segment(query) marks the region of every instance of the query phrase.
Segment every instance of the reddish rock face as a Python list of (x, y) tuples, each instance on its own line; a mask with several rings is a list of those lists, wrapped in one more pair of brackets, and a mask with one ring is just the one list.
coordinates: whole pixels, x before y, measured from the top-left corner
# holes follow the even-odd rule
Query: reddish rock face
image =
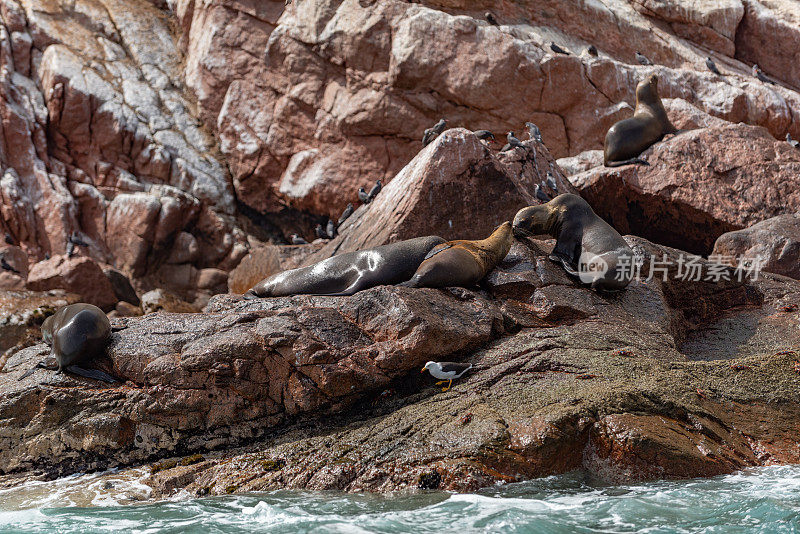
[(80, 295), (83, 301), (97, 306), (106, 311), (112, 310), (118, 301), (111, 283), (98, 264), (88, 257), (82, 256), (75, 256), (71, 258), (66, 256), (55, 256), (47, 260), (35, 264), (28, 275), (27, 287), (36, 291), (44, 291), (54, 289), (64, 289), (72, 293)]
[(715, 243), (712, 254), (730, 259), (734, 265), (739, 258), (761, 259), (765, 262), (760, 266), (765, 271), (784, 275), (800, 280), (800, 213), (777, 216), (758, 223), (748, 228), (733, 232), (726, 233), (719, 237)]
[(722, 234), (786, 212), (800, 209), (800, 151), (785, 142), (775, 140), (762, 128), (739, 124), (695, 130), (679, 134), (656, 144), (644, 154), (650, 166), (631, 165), (613, 169), (600, 167), (574, 175), (570, 179), (597, 214), (607, 220), (620, 232), (640, 235), (657, 242), (692, 252), (708, 254), (717, 238)]

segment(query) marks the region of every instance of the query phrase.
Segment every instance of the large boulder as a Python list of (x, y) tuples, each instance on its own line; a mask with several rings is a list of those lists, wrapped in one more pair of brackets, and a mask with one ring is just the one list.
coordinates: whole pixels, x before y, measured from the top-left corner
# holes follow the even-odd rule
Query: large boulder
[(723, 234), (716, 240), (712, 254), (725, 259), (733, 264), (738, 264), (743, 259), (758, 262), (760, 268), (765, 271), (784, 275), (800, 280), (800, 212), (793, 214), (780, 215), (755, 224), (745, 229)]
[(47, 260), (39, 262), (32, 267), (27, 280), (27, 288), (37, 291), (44, 291), (56, 289), (62, 289), (80, 295), (83, 301), (97, 306), (106, 311), (113, 309), (118, 301), (114, 288), (102, 269), (95, 261), (88, 257), (80, 256), (69, 257), (65, 256), (55, 256)]
[(681, 132), (654, 145), (644, 153), (649, 165), (629, 165), (615, 168), (597, 167), (570, 177), (571, 181), (597, 213), (621, 232), (643, 236), (653, 241), (696, 253), (709, 254), (717, 237), (726, 232), (741, 229), (774, 216), (800, 209), (800, 151), (783, 141), (775, 140), (764, 128), (739, 124)]

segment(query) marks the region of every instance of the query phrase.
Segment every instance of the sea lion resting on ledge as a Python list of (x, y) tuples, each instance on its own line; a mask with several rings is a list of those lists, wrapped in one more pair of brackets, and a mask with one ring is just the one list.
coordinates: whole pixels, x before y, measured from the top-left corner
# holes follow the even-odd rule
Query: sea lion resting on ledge
[(677, 132), (675, 128), (668, 119), (665, 109), (658, 94), (658, 79), (655, 74), (651, 74), (637, 85), (636, 92), (636, 105), (633, 117), (619, 121), (610, 127), (606, 135), (604, 143), (604, 166), (613, 167), (634, 163), (648, 164), (643, 160), (637, 158), (645, 150), (662, 139), (665, 134)]
[(457, 240), (438, 245), (428, 253), (411, 280), (398, 285), (412, 287), (469, 287), (475, 285), (491, 271), (508, 254), (514, 238), (510, 221), (498, 226), (488, 238), (481, 240)]
[[(549, 257), (552, 261), (559, 262), (568, 273), (595, 289), (612, 290), (620, 290), (626, 287), (631, 280), (633, 270), (630, 266), (634, 259), (633, 251), (617, 231), (593, 212), (588, 203), (579, 196), (572, 194), (562, 194), (545, 204), (523, 208), (516, 214), (513, 225), (515, 235), (522, 237), (546, 234), (556, 237), (556, 245)], [(620, 259), (628, 260), (627, 268)]]
[(446, 242), (443, 238), (436, 236), (425, 236), (355, 252), (346, 253), (328, 258), (310, 266), (290, 270), (275, 274), (260, 282), (245, 293), (244, 298), (251, 299), (262, 297), (276, 297), (300, 294), (325, 295), (351, 295), (362, 290), (381, 285), (391, 285), (409, 280), (434, 246)]
[(44, 341), (51, 345), (51, 354), (57, 362), (55, 366), (42, 362), (21, 376), (19, 381), (31, 374), (38, 368), (61, 371), (112, 383), (117, 381), (114, 377), (96, 369), (87, 369), (79, 365), (89, 361), (102, 354), (110, 338), (111, 328), (107, 315), (99, 308), (91, 304), (79, 303), (65, 306), (44, 321), (41, 328)]

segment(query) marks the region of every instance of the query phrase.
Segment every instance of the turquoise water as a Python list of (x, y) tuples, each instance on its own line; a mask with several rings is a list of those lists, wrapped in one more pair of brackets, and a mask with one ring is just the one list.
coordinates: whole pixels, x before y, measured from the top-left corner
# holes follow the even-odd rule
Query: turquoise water
[(800, 466), (757, 468), (717, 478), (617, 486), (597, 483), (578, 473), (491, 488), (474, 494), (451, 494), (438, 492), (383, 496), (329, 492), (274, 492), (236, 496), (195, 499), (177, 495), (169, 501), (147, 502), (149, 491), (140, 481), (145, 471), (123, 475), (108, 474), (77, 476), (0, 492), (0, 533), (72, 533), (125, 531), (132, 533), (229, 533), (254, 532), (297, 533), (388, 533), (497, 532), (544, 533), (623, 532), (671, 533), (676, 532), (746, 533), (800, 532)]

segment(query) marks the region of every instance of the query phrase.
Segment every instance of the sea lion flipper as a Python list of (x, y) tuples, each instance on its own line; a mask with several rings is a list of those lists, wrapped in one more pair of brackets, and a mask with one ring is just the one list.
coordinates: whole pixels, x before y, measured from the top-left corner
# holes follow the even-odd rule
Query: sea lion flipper
[(18, 382), (26, 378), (34, 373), (38, 367), (39, 366), (34, 366), (18, 378)]
[(117, 383), (119, 380), (104, 372), (96, 369), (87, 369), (74, 365), (64, 368), (64, 371), (77, 375), (92, 379), (103, 381), (109, 383)]
[(637, 164), (647, 166), (651, 166), (646, 160), (639, 158), (630, 158), (630, 159), (619, 161), (609, 161), (604, 164), (607, 167), (617, 167), (632, 164)]
[(58, 366), (54, 359), (51, 358), (52, 361), (48, 364), (47, 360), (43, 360), (39, 362), (33, 367), (27, 371), (17, 379), (20, 381), (29, 376), (33, 374), (37, 369), (41, 368), (53, 371), (58, 371)]
[(452, 247), (454, 245), (451, 243), (443, 243), (438, 245), (437, 245), (427, 253), (423, 260), (424, 261), (443, 251)]
[(560, 254), (552, 253), (548, 257), (552, 262), (560, 263), (564, 269), (569, 275), (576, 276), (579, 274), (576, 266), (573, 264), (566, 258)]

